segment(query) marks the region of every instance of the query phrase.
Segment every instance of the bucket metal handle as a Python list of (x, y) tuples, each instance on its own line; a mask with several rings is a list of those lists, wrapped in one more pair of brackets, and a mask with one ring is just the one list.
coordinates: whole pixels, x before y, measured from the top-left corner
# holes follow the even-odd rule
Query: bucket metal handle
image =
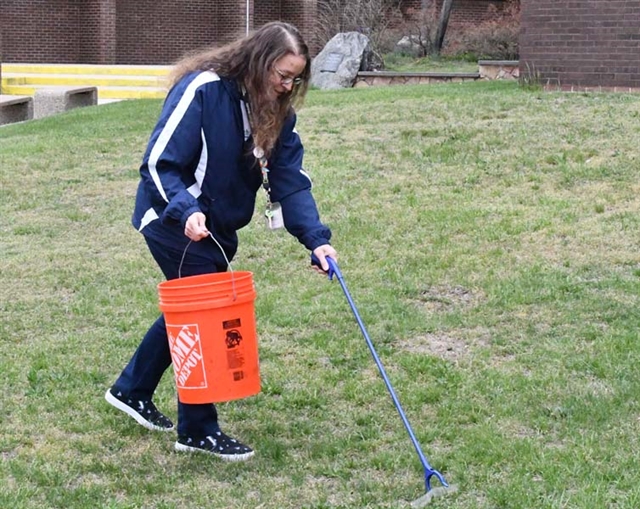
[[(237, 300), (237, 295), (235, 287), (235, 278), (233, 269), (229, 260), (226, 255), (225, 251), (219, 243), (215, 238), (211, 232), (208, 233), (211, 238), (219, 248), (222, 253), (225, 260), (228, 268), (231, 274), (232, 291), (233, 295), (233, 301)], [(179, 266), (178, 271), (178, 277), (181, 278), (181, 270), (187, 251), (189, 247), (193, 241), (190, 239), (184, 250), (182, 256)]]

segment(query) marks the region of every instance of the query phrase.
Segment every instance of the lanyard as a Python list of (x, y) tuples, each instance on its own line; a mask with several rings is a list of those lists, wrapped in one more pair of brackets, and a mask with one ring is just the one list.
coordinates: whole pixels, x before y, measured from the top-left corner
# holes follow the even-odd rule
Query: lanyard
[[(262, 187), (264, 190), (266, 198), (266, 205), (265, 216), (268, 221), (269, 227), (273, 228), (271, 220), (281, 214), (278, 204), (273, 204), (270, 197), (271, 191), (270, 187), (268, 162), (262, 147), (254, 145), (253, 154), (259, 164), (262, 177)], [(241, 104), (245, 137), (245, 141), (251, 134), (251, 110), (244, 85), (241, 88), (242, 93)]]
[(268, 175), (269, 174), (268, 161), (264, 154), (264, 151), (261, 147), (255, 146), (253, 150), (253, 154), (256, 158), (260, 166), (262, 177), (262, 186), (265, 192), (266, 197), (267, 201), (267, 210), (270, 211), (272, 207), (272, 204), (270, 198), (270, 185)]

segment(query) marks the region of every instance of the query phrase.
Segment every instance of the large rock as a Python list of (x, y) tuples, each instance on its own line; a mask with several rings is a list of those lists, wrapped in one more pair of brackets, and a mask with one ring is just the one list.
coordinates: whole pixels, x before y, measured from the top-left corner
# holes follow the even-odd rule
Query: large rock
[(339, 33), (330, 40), (319, 54), (313, 59), (311, 67), (311, 85), (321, 89), (335, 89), (352, 87), (363, 61), (363, 57), (369, 46), (369, 38), (362, 34), (357, 32), (350, 32), (346, 33)]

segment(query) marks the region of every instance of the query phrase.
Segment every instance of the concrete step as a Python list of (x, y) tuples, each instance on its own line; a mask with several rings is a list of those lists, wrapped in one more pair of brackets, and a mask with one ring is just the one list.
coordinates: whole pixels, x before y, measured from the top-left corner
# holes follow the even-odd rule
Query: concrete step
[[(142, 98), (151, 99), (161, 99), (165, 97), (166, 91), (162, 89), (155, 89), (151, 87), (143, 87), (105, 86), (97, 86), (98, 96), (98, 101), (105, 99), (138, 99)], [(9, 95), (34, 95), (37, 88), (41, 87), (45, 87), (49, 88), (55, 86), (64, 87), (60, 85), (5, 85), (3, 78), (2, 93)], [(80, 86), (79, 83), (73, 86)]]
[(89, 86), (96, 86), (98, 91), (98, 103), (116, 100), (147, 98), (163, 99), (167, 94), (165, 79), (171, 67), (167, 66), (80, 65), (62, 64), (2, 64), (2, 93), (10, 95), (34, 95), (36, 89), (40, 87)]
[(48, 74), (92, 74), (148, 76), (166, 76), (171, 69), (171, 66), (118, 65), (78, 64), (54, 64), (20, 63), (2, 63), (2, 73)]
[(110, 75), (54, 74), (41, 74), (13, 73), (3, 72), (2, 77), (4, 82), (7, 86), (16, 85), (46, 85), (79, 86), (83, 85), (90, 86), (123, 86), (163, 88), (165, 83), (165, 77), (161, 76), (142, 76)]

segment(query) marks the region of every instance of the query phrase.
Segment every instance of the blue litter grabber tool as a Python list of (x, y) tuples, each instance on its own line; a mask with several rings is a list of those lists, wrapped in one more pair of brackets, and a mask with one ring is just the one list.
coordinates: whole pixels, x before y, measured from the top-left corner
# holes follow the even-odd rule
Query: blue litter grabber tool
[[(446, 481), (441, 473), (431, 467), (420, 447), (419, 443), (405, 414), (388, 377), (379, 357), (360, 317), (354, 302), (350, 295), (336, 261), (330, 257), (326, 258), (330, 268), (327, 272), (329, 280), (332, 280), (334, 276), (337, 278), (348, 301), (354, 315), (376, 364), (398, 412), (410, 437), (424, 470), (426, 494), (411, 503), (413, 508), (419, 508), (424, 506), (434, 498), (450, 493), (456, 490), (455, 486), (450, 486)], [(432, 489), (431, 480), (435, 476), (442, 485)], [(320, 263), (316, 256), (312, 254), (311, 259), (312, 264), (321, 268)]]

